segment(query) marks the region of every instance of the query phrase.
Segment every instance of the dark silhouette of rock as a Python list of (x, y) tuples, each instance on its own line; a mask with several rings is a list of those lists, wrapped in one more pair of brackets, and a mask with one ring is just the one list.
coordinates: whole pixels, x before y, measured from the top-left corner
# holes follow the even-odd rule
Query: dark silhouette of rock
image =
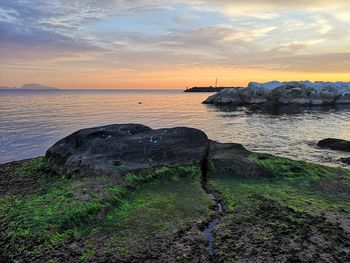
[(322, 148), (328, 148), (334, 150), (350, 152), (350, 141), (340, 139), (332, 138), (327, 138), (318, 142), (317, 145), (318, 146)]
[(346, 157), (344, 158), (340, 158), (340, 161), (346, 164), (350, 165), (350, 157)]
[[(255, 162), (248, 158), (252, 153), (239, 144), (223, 144), (209, 140), (204, 132), (196, 129), (183, 127), (154, 130), (146, 126), (135, 124), (117, 124), (80, 130), (59, 141), (48, 150), (46, 155), (50, 160), (50, 167), (54, 172), (67, 175), (76, 175), (86, 176), (103, 175), (112, 176), (122, 185), (127, 184), (121, 177), (128, 172), (136, 173), (162, 166), (177, 166), (189, 164), (194, 164), (201, 168), (204, 176), (209, 172), (218, 172), (222, 173), (229, 172), (231, 176), (272, 176)], [(215, 171), (211, 168), (214, 163)]]
[(47, 151), (46, 155), (50, 160), (52, 170), (58, 173), (84, 175), (115, 175), (117, 180), (125, 172), (143, 170), (164, 165), (173, 166), (189, 164), (200, 164), (206, 153), (208, 142), (206, 134), (199, 130), (195, 129), (182, 127), (165, 129), (154, 130), (146, 126), (137, 124), (118, 124), (86, 129), (77, 131), (56, 143)]

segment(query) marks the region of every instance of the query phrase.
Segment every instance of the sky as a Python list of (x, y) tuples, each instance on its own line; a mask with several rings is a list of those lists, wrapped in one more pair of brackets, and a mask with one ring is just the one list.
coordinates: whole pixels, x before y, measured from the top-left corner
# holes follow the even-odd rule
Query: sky
[(132, 0), (0, 0), (0, 86), (20, 86), (25, 83), (36, 83), (63, 88), (78, 89), (151, 89), (170, 88), (179, 89), (192, 86), (214, 85), (216, 77), (221, 86), (244, 86), (250, 81), (264, 82), (273, 80), (350, 81), (350, 0), (172, 0), (168, 1), (152, 0), (142, 1)]

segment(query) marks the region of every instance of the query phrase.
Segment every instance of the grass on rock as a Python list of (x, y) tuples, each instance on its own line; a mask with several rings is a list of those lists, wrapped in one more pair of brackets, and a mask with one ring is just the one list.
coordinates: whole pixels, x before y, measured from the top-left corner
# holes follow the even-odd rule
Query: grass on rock
[[(83, 249), (81, 260), (87, 260), (95, 254), (97, 236), (107, 236), (103, 245), (111, 250), (122, 255), (128, 255), (128, 246), (138, 242), (142, 243), (149, 238), (175, 232), (188, 224), (206, 219), (211, 212), (209, 208), (212, 203), (202, 188), (198, 168), (194, 166), (170, 167), (161, 167), (142, 175), (130, 174), (125, 177), (137, 185), (136, 189), (131, 192), (113, 182), (112, 178), (105, 177), (81, 178), (67, 179), (66, 177), (49, 175), (36, 192), (25, 194), (7, 194), (0, 196), (0, 223), (1, 227), (0, 242), (4, 254), (13, 260), (17, 260), (21, 258), (33, 259), (44, 250), (67, 245), (68, 240), (87, 237)], [(20, 176), (27, 177), (46, 167), (46, 162), (45, 158), (40, 158), (21, 168)]]
[[(216, 239), (214, 243), (217, 254), (216, 258), (217, 262), (226, 262), (229, 257), (235, 262), (346, 262), (349, 255), (347, 245), (350, 241), (349, 234), (341, 227), (350, 217), (350, 198), (349, 169), (334, 168), (262, 154), (252, 154), (249, 159), (268, 170), (274, 176), (270, 178), (259, 177), (242, 177), (216, 174), (214, 165), (209, 167), (209, 185), (211, 189), (220, 193), (226, 206), (227, 213), (221, 220), (216, 229)], [(338, 192), (342, 192), (341, 198)]]

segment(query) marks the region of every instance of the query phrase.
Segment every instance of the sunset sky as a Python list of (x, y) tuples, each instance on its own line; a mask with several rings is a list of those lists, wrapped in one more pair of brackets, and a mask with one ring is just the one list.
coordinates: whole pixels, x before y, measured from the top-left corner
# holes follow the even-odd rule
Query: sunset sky
[(245, 85), (250, 81), (291, 80), (331, 80), (350, 81), (350, 0), (219, 0), (187, 1), (175, 0), (171, 1), (105, 0), (94, 1), (86, 0), (0, 0), (0, 86), (16, 86), (33, 82), (64, 88), (99, 88), (103, 89), (122, 88), (181, 88), (198, 85), (214, 85), (215, 78), (219, 78), (219, 85)]

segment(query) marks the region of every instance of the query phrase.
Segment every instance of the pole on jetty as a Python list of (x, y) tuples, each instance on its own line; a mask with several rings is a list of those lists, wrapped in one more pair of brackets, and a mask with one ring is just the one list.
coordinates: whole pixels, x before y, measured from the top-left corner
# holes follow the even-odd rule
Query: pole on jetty
[(217, 88), (218, 81), (217, 77), (215, 83), (215, 88)]

